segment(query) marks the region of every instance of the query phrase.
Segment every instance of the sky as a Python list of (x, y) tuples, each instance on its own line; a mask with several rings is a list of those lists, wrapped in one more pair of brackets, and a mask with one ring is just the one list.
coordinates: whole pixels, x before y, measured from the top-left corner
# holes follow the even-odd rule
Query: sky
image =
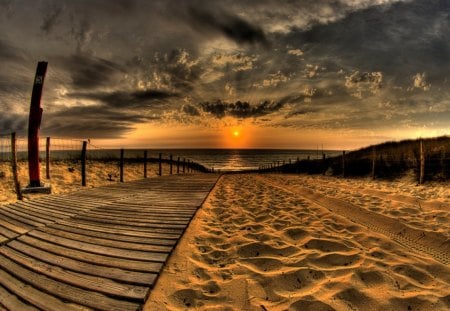
[(42, 99), (44, 111), (40, 135), (73, 138), (89, 138), (101, 146), (187, 148), (277, 148), (314, 149), (318, 146), (328, 149), (353, 149), (385, 141), (445, 135), (450, 135), (450, 102), (449, 91), (450, 57), (450, 0), (224, 0), (220, 1), (130, 0), (0, 0), (0, 134), (15, 132), (26, 135), (31, 94), (37, 61), (49, 61)]

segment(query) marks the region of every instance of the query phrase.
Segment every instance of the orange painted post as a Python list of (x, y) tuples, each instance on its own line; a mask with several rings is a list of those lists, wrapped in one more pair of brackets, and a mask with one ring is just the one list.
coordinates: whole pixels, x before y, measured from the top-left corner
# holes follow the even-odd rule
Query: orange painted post
[(39, 151), (39, 130), (42, 118), (43, 109), (41, 107), (41, 101), (43, 85), (48, 63), (46, 62), (38, 62), (32, 93), (30, 108), (28, 132), (28, 153), (29, 175), (30, 180), (29, 187), (41, 187), (40, 176)]

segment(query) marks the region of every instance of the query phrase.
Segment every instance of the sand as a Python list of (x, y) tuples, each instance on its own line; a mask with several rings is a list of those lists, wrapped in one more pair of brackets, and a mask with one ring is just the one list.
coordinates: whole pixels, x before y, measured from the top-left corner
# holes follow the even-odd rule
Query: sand
[[(50, 184), (54, 194), (77, 191), (83, 189), (81, 185), (81, 166), (79, 162), (75, 161), (55, 161), (50, 163), (50, 179), (46, 179), (46, 174), (45, 161), (41, 165), (41, 182)], [(118, 161), (88, 161), (86, 165), (86, 179), (87, 183), (86, 187), (90, 188), (119, 182), (119, 168)], [(0, 162), (0, 204), (15, 202), (17, 199), (15, 191), (10, 162)], [(124, 181), (129, 181), (143, 178), (143, 163), (126, 163), (124, 167)], [(18, 162), (19, 181), (22, 188), (28, 185), (29, 181), (28, 172), (28, 162)], [(147, 163), (147, 177), (156, 176), (158, 171), (158, 163)], [(169, 165), (163, 164), (162, 169), (163, 176), (169, 174)], [(24, 194), (24, 200), (38, 197), (38, 194)]]
[(195, 217), (167, 263), (143, 310), (313, 310), (450, 310), (450, 245), (449, 232), (450, 194), (448, 184), (416, 186), (412, 180), (387, 182), (358, 179), (344, 179), (322, 176), (271, 175), (224, 175)]

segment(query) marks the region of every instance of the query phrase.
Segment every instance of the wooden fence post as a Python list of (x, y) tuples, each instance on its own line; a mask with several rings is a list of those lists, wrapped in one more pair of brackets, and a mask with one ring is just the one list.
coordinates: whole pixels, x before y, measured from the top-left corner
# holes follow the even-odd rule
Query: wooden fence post
[(178, 157), (177, 160), (177, 174), (179, 174), (180, 168), (180, 157)]
[(183, 162), (182, 169), (183, 175), (185, 173), (186, 161), (185, 157), (184, 159), (183, 157)]
[(124, 162), (124, 150), (125, 149), (121, 148), (120, 153), (120, 161), (119, 165), (120, 171), (120, 182), (123, 182), (124, 180), (123, 176)]
[(376, 148), (377, 147), (373, 146), (372, 155), (372, 177), (373, 181), (375, 179), (375, 175), (376, 161)]
[(327, 170), (326, 163), (326, 157), (325, 153), (322, 153), (322, 175), (325, 175), (326, 173), (326, 168)]
[(163, 154), (159, 153), (159, 162), (158, 160), (159, 164), (159, 168), (158, 175), (161, 176), (162, 176), (162, 155)]
[(170, 175), (174, 174), (173, 173), (173, 157), (171, 153), (169, 157), (170, 165)]
[(46, 179), (50, 179), (50, 137), (46, 137)]
[(18, 200), (22, 200), (23, 198), (22, 193), (20, 187), (20, 183), (18, 177), (17, 157), (16, 144), (16, 133), (14, 132), (15, 133), (11, 133), (11, 152), (12, 156), (11, 161), (11, 166), (13, 175), (14, 183), (16, 194)]
[(144, 164), (144, 178), (147, 178), (147, 150), (145, 150), (144, 153), (144, 160), (143, 158)]
[(420, 167), (419, 180), (419, 184), (423, 184), (424, 180), (425, 160), (424, 148), (423, 139), (420, 139)]
[(86, 157), (87, 141), (83, 141), (82, 147), (81, 160), (81, 170), (82, 186), (86, 186)]
[(345, 177), (345, 151), (343, 151), (342, 156), (342, 176)]

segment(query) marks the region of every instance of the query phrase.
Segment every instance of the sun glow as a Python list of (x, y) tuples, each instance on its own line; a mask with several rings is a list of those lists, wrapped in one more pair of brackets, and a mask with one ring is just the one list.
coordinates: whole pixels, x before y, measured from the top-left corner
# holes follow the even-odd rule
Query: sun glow
[(239, 137), (240, 136), (240, 132), (236, 130), (233, 132), (233, 136), (235, 137)]

